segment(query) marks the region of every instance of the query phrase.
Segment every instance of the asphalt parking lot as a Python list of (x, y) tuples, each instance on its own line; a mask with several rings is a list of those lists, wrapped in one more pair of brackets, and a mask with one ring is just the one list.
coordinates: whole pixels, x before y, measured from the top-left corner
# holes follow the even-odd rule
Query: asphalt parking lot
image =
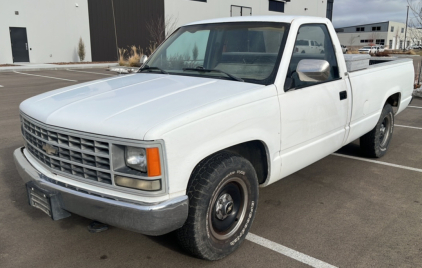
[(415, 99), (409, 108), (396, 117), (396, 125), (388, 154), (380, 159), (366, 159), (360, 153), (357, 140), (337, 152), (286, 178), (266, 188), (261, 188), (257, 215), (251, 230), (252, 234), (235, 253), (217, 263), (194, 259), (180, 250), (173, 233), (155, 238), (112, 227), (104, 233), (92, 234), (86, 230), (90, 220), (76, 215), (60, 221), (52, 221), (43, 212), (28, 206), (25, 186), (14, 167), (12, 152), (23, 143), (20, 132), (18, 106), (20, 102), (29, 97), (54, 89), (115, 75), (102, 69), (71, 70), (12, 73), (0, 73), (0, 267), (189, 267), (198, 266), (229, 267), (340, 267), (422, 267), (422, 99)]

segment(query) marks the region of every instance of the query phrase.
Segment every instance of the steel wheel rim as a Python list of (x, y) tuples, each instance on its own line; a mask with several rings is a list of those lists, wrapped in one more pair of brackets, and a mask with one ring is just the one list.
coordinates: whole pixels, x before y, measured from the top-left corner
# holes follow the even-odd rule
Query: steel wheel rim
[(383, 147), (385, 146), (388, 140), (390, 135), (391, 125), (391, 116), (390, 114), (385, 117), (384, 118), (379, 129), (380, 133), (380, 137), (379, 138), (380, 142), (380, 146)]
[[(213, 237), (219, 240), (224, 240), (231, 237), (237, 231), (238, 231), (245, 217), (247, 208), (248, 194), (247, 187), (244, 181), (237, 177), (233, 177), (222, 184), (214, 191), (214, 194), (209, 206), (207, 219), (210, 231)], [(233, 207), (230, 213), (223, 220), (218, 218), (217, 208), (219, 207), (218, 201), (222, 199), (220, 198), (227, 193), (231, 196), (233, 203)], [(234, 192), (236, 187), (239, 195), (233, 194), (233, 190)]]

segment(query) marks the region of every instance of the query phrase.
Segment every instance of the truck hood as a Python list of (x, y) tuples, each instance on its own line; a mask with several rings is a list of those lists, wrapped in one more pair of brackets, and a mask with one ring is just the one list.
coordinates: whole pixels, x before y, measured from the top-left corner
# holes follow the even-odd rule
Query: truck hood
[(155, 74), (133, 74), (131, 75), (121, 76), (84, 83), (48, 92), (28, 99), (21, 103), (20, 108), (23, 113), (45, 124), (84, 132), (131, 139), (143, 139), (148, 130), (172, 118), (206, 105), (263, 86), (260, 85), (227, 80), (182, 76)]

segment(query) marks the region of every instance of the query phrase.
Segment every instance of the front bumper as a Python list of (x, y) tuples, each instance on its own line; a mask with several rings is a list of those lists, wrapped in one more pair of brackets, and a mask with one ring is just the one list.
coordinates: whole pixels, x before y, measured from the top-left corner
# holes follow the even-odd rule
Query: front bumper
[(165, 234), (182, 227), (187, 218), (188, 212), (188, 199), (186, 195), (179, 197), (157, 204), (139, 204), (109, 199), (81, 192), (52, 183), (50, 179), (33, 167), (23, 153), (24, 147), (14, 150), (14, 160), (19, 174), (25, 183), (32, 182), (44, 189), (54, 192), (59, 193), (61, 202), (62, 209), (78, 215), (124, 229), (149, 235), (160, 235)]

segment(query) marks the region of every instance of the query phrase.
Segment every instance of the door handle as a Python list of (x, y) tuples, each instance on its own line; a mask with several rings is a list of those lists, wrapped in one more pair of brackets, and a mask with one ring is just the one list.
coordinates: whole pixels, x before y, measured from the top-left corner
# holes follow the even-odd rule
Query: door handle
[(340, 101), (341, 100), (347, 99), (347, 91), (343, 91), (339, 93), (340, 97)]

